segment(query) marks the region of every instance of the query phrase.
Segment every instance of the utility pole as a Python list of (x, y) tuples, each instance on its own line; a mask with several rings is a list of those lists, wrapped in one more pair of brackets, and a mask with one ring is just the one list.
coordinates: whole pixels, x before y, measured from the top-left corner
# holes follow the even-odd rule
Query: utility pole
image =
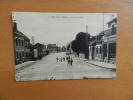
[(89, 53), (88, 40), (88, 26), (86, 24), (86, 47), (85, 58), (88, 59), (89, 59)]
[[(104, 61), (104, 50), (103, 52), (104, 48), (104, 43), (102, 41), (102, 61)], [(104, 35), (104, 12), (103, 14), (103, 37)]]
[(58, 52), (58, 41), (57, 43), (57, 54)]

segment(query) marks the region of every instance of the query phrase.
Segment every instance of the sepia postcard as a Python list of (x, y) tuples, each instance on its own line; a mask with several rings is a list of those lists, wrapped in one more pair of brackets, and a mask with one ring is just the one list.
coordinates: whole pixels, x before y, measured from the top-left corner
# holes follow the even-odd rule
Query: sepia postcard
[(13, 33), (14, 47), (15, 76), (15, 81), (24, 81), (47, 80), (55, 80), (76, 79), (80, 79), (101, 78), (116, 78), (116, 41), (117, 33), (116, 35), (117, 21), (117, 13), (59, 13), (37, 12), (12, 12)]

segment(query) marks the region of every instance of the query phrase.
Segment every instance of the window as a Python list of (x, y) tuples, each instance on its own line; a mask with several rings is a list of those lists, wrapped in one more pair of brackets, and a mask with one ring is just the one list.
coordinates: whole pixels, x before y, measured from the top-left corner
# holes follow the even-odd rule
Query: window
[(21, 51), (19, 52), (20, 58), (21, 61)]
[(22, 46), (24, 46), (24, 41), (22, 39)]
[(20, 43), (19, 39), (17, 39), (18, 45), (16, 46), (19, 46), (19, 41)]
[(27, 58), (29, 54), (27, 53), (29, 52), (26, 52), (26, 56)]
[(100, 55), (102, 51), (101, 45), (100, 48)]
[(21, 46), (21, 40), (19, 38), (19, 46)]
[(98, 46), (96, 49), (96, 53), (98, 53)]
[(18, 38), (18, 46), (20, 46), (20, 40)]
[(27, 42), (25, 40), (25, 47), (27, 47)]
[(16, 51), (16, 59), (19, 59), (19, 53), (20, 52)]
[(19, 39), (17, 39), (17, 46), (19, 46)]
[(24, 56), (24, 50), (23, 52), (23, 58)]
[(18, 46), (18, 39), (16, 37), (15, 42), (15, 46)]
[(14, 44), (16, 47), (16, 38), (14, 38)]

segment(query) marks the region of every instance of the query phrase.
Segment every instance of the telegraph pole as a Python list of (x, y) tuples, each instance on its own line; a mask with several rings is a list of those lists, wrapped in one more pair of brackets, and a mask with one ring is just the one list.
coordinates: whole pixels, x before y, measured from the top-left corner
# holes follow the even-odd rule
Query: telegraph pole
[(58, 41), (57, 43), (57, 54), (58, 52)]
[(89, 59), (89, 53), (88, 40), (88, 26), (86, 24), (86, 49), (85, 58), (88, 59)]

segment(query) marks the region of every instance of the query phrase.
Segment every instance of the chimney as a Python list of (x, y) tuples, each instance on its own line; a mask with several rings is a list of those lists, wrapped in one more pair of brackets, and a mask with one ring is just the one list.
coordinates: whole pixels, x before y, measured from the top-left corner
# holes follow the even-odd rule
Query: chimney
[(32, 45), (35, 45), (35, 40), (33, 35), (32, 38)]
[(13, 25), (14, 27), (14, 31), (18, 30), (17, 29), (17, 24), (14, 20)]

